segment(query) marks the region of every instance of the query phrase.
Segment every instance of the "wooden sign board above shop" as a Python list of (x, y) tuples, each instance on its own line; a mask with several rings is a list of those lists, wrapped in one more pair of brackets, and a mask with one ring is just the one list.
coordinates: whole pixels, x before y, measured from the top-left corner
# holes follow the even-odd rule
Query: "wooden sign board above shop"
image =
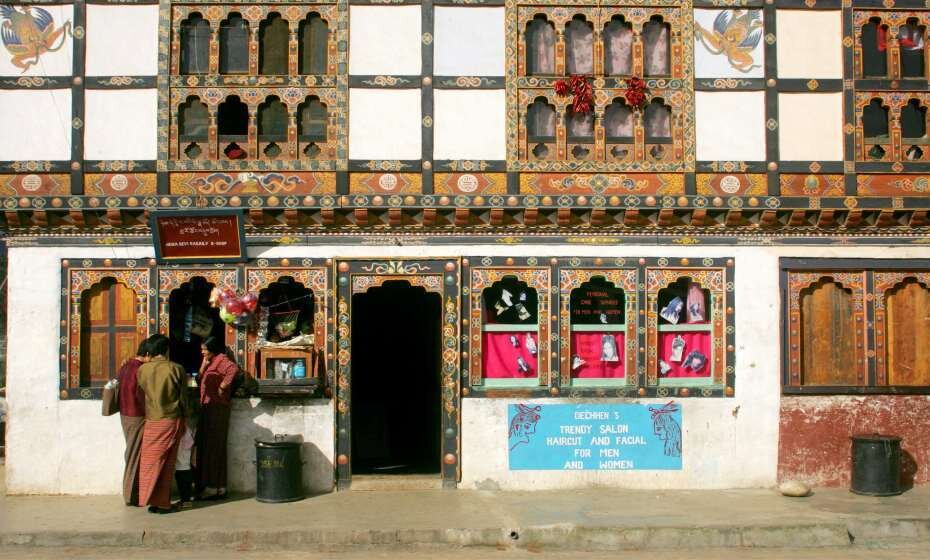
[(161, 263), (205, 263), (242, 262), (247, 259), (243, 222), (244, 216), (241, 210), (225, 210), (153, 212), (151, 216), (151, 227), (157, 260)]

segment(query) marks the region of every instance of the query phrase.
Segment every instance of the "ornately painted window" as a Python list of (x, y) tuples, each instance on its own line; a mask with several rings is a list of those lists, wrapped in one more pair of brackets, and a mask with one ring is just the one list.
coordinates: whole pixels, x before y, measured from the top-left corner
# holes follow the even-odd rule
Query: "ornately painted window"
[(182, 168), (192, 168), (207, 160), (212, 168), (243, 169), (262, 162), (282, 160), (305, 169), (331, 169), (339, 147), (336, 112), (344, 96), (337, 88), (337, 71), (340, 54), (336, 49), (337, 9), (335, 4), (217, 4), (194, 0), (172, 3), (171, 24), (169, 159)]
[(895, 164), (930, 161), (930, 139), (927, 135), (927, 108), (930, 104), (930, 97), (927, 93), (929, 75), (926, 37), (930, 16), (930, 11), (891, 11), (871, 9), (854, 9), (853, 23), (855, 39), (854, 47), (854, 67), (857, 84), (855, 103), (857, 117), (855, 160), (862, 162)]
[(857, 259), (853, 261), (828, 259), (802, 260), (782, 259), (782, 282), (785, 290), (784, 345), (785, 366), (783, 391), (787, 393), (925, 393), (930, 391), (930, 353), (925, 342), (930, 334), (930, 274), (926, 261)]
[[(693, 96), (691, 74), (691, 43), (682, 40), (682, 31), (692, 24), (692, 14), (671, 2), (646, 1), (644, 6), (626, 7), (551, 6), (544, 0), (520, 0), (516, 6), (508, 9), (508, 36), (516, 42), (515, 57), (508, 60), (509, 125), (517, 130), (510, 138), (511, 169), (529, 170), (623, 170), (638, 169), (683, 171), (693, 167), (693, 126), (689, 113)], [(593, 88), (590, 107), (578, 107), (572, 94), (559, 95), (557, 83), (573, 76), (582, 76)], [(643, 104), (631, 105), (626, 95), (633, 77), (646, 80), (646, 98)]]

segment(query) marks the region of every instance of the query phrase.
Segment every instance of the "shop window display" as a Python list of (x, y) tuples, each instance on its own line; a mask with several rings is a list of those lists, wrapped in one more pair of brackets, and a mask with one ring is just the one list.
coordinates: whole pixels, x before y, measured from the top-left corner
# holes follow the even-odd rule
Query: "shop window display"
[(483, 364), (483, 374), (486, 379), (514, 379), (519, 380), (530, 379), (535, 382), (539, 374), (538, 296), (536, 291), (514, 277), (505, 277), (482, 291), (483, 313)]
[(260, 378), (277, 380), (302, 379), (307, 377), (312, 368), (310, 361), (314, 347), (314, 307), (315, 301), (313, 292), (289, 276), (285, 276), (270, 284), (259, 292), (256, 322), (256, 346), (261, 357), (261, 362), (258, 366)]
[(606, 281), (603, 277), (594, 277), (589, 281), (585, 282), (579, 287), (571, 291), (569, 305), (571, 355), (570, 360), (571, 376), (574, 384), (580, 380), (625, 379), (626, 345), (626, 298), (623, 290)]
[(710, 292), (689, 278), (682, 278), (658, 292), (658, 347), (659, 359), (658, 363), (660, 383), (664, 380), (678, 378), (709, 378), (711, 374), (712, 333), (708, 312), (711, 308)]

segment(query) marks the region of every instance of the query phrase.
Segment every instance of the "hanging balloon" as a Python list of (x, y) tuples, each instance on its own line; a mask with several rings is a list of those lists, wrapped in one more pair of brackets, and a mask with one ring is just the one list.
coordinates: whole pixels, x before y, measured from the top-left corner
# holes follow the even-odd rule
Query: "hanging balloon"
[(247, 293), (240, 299), (243, 304), (248, 312), (254, 312), (257, 306), (258, 302), (258, 297), (253, 293)]
[(227, 301), (225, 305), (225, 309), (230, 313), (234, 315), (240, 315), (245, 311), (245, 307), (242, 302), (238, 299), (232, 299)]
[(236, 316), (225, 309), (227, 308), (220, 308), (219, 315), (222, 321), (227, 324), (233, 324), (236, 320)]

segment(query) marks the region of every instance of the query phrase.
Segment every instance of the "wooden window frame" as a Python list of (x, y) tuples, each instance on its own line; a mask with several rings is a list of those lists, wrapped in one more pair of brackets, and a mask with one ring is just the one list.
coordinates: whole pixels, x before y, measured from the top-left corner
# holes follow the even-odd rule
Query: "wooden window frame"
[[(647, 0), (644, 5), (596, 6), (591, 5), (557, 6), (526, 0), (507, 8), (507, 39), (516, 44), (515, 57), (508, 61), (507, 77), (508, 115), (510, 126), (514, 129), (508, 148), (512, 170), (529, 171), (637, 171), (647, 164), (655, 172), (694, 171), (693, 122), (687, 109), (693, 102), (692, 69), (685, 62), (693, 57), (693, 45), (684, 39), (684, 30), (693, 25), (693, 14), (688, 10), (656, 0)], [(593, 28), (593, 72), (586, 75), (595, 88), (591, 110), (594, 116), (594, 137), (573, 138), (567, 133), (572, 96), (558, 97), (552, 87), (556, 80), (568, 77), (566, 59), (568, 48), (565, 37), (566, 26), (577, 16), (582, 16)], [(610, 148), (622, 142), (607, 142), (603, 121), (607, 105), (614, 99), (623, 97), (633, 76), (647, 80), (651, 98), (660, 97), (671, 111), (670, 137), (646, 144), (642, 113), (635, 116), (628, 154), (618, 157), (610, 154)], [(545, 75), (527, 74), (526, 26), (537, 16), (543, 16), (555, 27), (556, 35), (554, 73)], [(632, 66), (628, 76), (606, 76), (604, 26), (620, 15), (633, 32)], [(669, 30), (669, 74), (664, 76), (644, 76), (645, 55), (642, 36), (645, 26), (657, 15)], [(539, 96), (556, 108), (556, 131), (553, 139), (529, 136), (528, 108)], [(548, 151), (545, 157), (535, 157), (534, 148), (539, 144), (547, 144)], [(650, 154), (651, 148), (661, 144), (665, 152), (657, 158)]]
[[(551, 332), (550, 310), (552, 309), (551, 292), (552, 269), (548, 265), (542, 266), (530, 264), (524, 258), (522, 265), (494, 262), (499, 259), (485, 258), (479, 260), (480, 265), (471, 267), (468, 272), (470, 329), (472, 345), (469, 367), (471, 387), (482, 389), (535, 389), (549, 386), (552, 367), (550, 356)], [(537, 344), (537, 377), (521, 379), (493, 379), (485, 378), (482, 364), (483, 350), (483, 337), (485, 330), (483, 296), (484, 290), (505, 277), (516, 277), (519, 281), (526, 282), (528, 288), (535, 289), (537, 297), (537, 322), (535, 331)], [(514, 263), (515, 259), (510, 258), (509, 262)]]
[[(331, 398), (334, 379), (332, 359), (336, 341), (333, 325), (334, 315), (333, 275), (332, 261), (325, 259), (252, 259), (244, 263), (227, 264), (157, 265), (154, 259), (65, 259), (61, 260), (61, 311), (60, 320), (59, 399), (101, 399), (102, 386), (80, 387), (81, 339), (82, 333), (80, 315), (84, 292), (104, 278), (112, 277), (135, 291), (137, 299), (137, 329), (143, 338), (156, 333), (169, 334), (169, 303), (171, 291), (195, 276), (200, 276), (220, 287), (226, 287), (238, 290), (244, 287), (256, 292), (281, 276), (292, 276), (298, 281), (306, 280), (315, 297), (314, 336), (322, 357), (320, 364), (324, 370), (313, 392), (290, 393), (297, 397)], [(243, 368), (251, 372), (254, 342), (250, 344), (249, 331), (225, 327), (225, 344), (236, 353)], [(272, 392), (265, 392), (260, 389), (260, 397), (275, 396)]]
[[(567, 262), (561, 262), (555, 271), (557, 276), (556, 307), (559, 312), (559, 369), (562, 387), (639, 387), (638, 361), (638, 349), (640, 345), (638, 334), (639, 298), (640, 270), (634, 267), (614, 267), (598, 266), (593, 263), (593, 259), (587, 259), (588, 262), (574, 266)], [(624, 319), (623, 329), (625, 345), (623, 357), (625, 378), (572, 378), (572, 357), (574, 353), (571, 343), (572, 326), (571, 319), (571, 292), (595, 277), (602, 277), (624, 293)]]
[[(735, 395), (735, 328), (734, 259), (726, 257), (697, 259), (657, 257), (463, 257), (463, 305), (468, 304), (468, 313), (463, 315), (467, 336), (463, 336), (463, 355), (462, 372), (463, 398), (541, 398), (566, 396), (581, 398), (618, 397), (622, 398), (731, 397)], [(490, 385), (484, 383), (481, 358), (483, 325), (482, 290), (501, 277), (526, 269), (549, 269), (548, 307), (543, 308), (543, 291), (539, 289), (539, 362), (540, 376), (538, 385), (498, 383)], [(563, 271), (582, 279), (602, 275), (609, 281), (624, 271), (635, 277), (633, 290), (627, 280), (625, 286), (627, 317), (626, 378), (623, 383), (610, 382), (572, 383), (570, 369), (571, 352), (569, 340), (571, 329), (568, 307), (575, 280), (563, 282)], [(657, 295), (661, 277), (693, 277), (712, 293), (711, 323), (712, 341), (712, 374), (709, 382), (699, 378), (677, 378), (674, 384), (659, 383), (658, 374), (649, 375), (648, 360), (657, 366), (657, 321), (650, 319), (649, 294)], [(484, 277), (475, 278), (475, 271), (495, 270), (494, 280)], [(646, 275), (654, 270), (655, 286), (650, 285)], [(543, 360), (544, 353), (549, 353), (548, 361)]]
[[(313, 293), (314, 302), (313, 321), (313, 334), (316, 347), (315, 352), (322, 352), (325, 357), (330, 351), (329, 341), (332, 337), (332, 323), (328, 319), (333, 313), (333, 294), (331, 281), (332, 267), (322, 262), (314, 265), (312, 260), (308, 265), (294, 266), (286, 258), (273, 264), (264, 259), (244, 264), (244, 283), (246, 291), (258, 294), (283, 277), (291, 277)], [(257, 331), (249, 330), (244, 333), (245, 353), (243, 368), (253, 374), (257, 379), (266, 377), (258, 375), (258, 369), (265, 366), (258, 363), (259, 350), (257, 344)], [(318, 380), (321, 387), (330, 388), (333, 382), (331, 370), (321, 372), (323, 378)], [(308, 366), (307, 372), (308, 378), (311, 370)], [(331, 361), (323, 359), (325, 364)]]
[[(930, 259), (844, 259), (822, 258), (784, 258), (780, 258), (780, 284), (782, 295), (782, 391), (786, 395), (887, 394), (930, 394), (930, 386), (887, 385), (886, 353), (884, 299), (886, 291), (908, 277), (930, 280)], [(863, 360), (859, 374), (863, 385), (828, 385), (806, 386), (800, 384), (801, 350), (800, 327), (792, 328), (800, 319), (797, 293), (812, 283), (827, 276), (832, 277), (854, 291), (854, 303), (862, 302), (861, 309), (854, 310), (857, 324), (862, 325), (861, 339), (863, 340), (861, 354), (857, 351), (856, 363)]]
[(103, 386), (81, 386), (82, 321), (81, 314), (84, 292), (106, 278), (112, 278), (132, 290), (136, 297), (136, 321), (137, 335), (144, 339), (154, 332), (154, 317), (156, 317), (155, 268), (147, 259), (91, 259), (73, 260), (62, 259), (61, 264), (61, 307), (62, 311), (60, 345), (60, 399), (100, 399)]

